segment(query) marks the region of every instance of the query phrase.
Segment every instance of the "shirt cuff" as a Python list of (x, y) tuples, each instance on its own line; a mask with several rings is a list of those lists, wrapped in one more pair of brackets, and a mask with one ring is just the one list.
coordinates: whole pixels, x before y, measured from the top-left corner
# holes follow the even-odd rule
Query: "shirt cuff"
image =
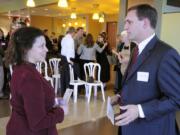
[(141, 105), (139, 103), (138, 105), (139, 117), (141, 118), (145, 118), (145, 116)]

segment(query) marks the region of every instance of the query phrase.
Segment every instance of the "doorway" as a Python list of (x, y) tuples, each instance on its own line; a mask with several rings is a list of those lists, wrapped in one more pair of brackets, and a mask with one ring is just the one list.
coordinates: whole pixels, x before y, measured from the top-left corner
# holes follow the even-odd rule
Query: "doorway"
[(116, 41), (117, 27), (117, 22), (107, 22), (107, 33), (108, 41), (110, 45), (111, 48), (116, 48)]

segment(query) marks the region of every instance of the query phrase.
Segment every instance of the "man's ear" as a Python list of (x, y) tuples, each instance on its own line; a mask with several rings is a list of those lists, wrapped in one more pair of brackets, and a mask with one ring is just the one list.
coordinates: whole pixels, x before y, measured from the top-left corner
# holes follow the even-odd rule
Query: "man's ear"
[(144, 18), (143, 21), (144, 22), (143, 27), (145, 29), (148, 27), (150, 27), (150, 21), (146, 18)]

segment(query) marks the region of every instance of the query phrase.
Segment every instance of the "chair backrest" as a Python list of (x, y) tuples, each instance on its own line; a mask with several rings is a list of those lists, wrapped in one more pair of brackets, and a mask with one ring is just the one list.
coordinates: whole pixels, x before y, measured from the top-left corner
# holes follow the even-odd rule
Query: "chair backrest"
[(59, 62), (62, 60), (59, 58), (51, 58), (50, 60), (49, 58), (49, 63), (51, 71), (53, 74), (59, 74)]
[[(48, 75), (47, 62), (45, 61), (40, 62), (36, 63), (36, 68), (40, 74), (44, 73), (44, 76), (47, 77)], [(44, 71), (43, 72), (43, 70), (44, 70)]]
[(52, 86), (53, 87), (54, 87), (53, 83), (53, 79), (52, 78), (48, 76), (48, 69), (47, 62), (45, 61), (40, 62), (36, 63), (36, 67), (37, 71), (41, 74), (43, 74), (44, 77), (48, 82), (49, 80)]
[(91, 62), (89, 63), (85, 63), (84, 65), (84, 69), (86, 80), (87, 82), (88, 77), (93, 77), (94, 80), (100, 81), (100, 78), (101, 68), (100, 64)]

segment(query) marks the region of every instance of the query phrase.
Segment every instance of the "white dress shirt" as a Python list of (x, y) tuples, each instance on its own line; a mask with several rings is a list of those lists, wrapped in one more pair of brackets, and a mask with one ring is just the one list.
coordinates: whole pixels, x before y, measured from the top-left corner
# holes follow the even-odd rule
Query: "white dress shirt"
[(66, 56), (68, 62), (70, 62), (70, 58), (75, 58), (75, 50), (74, 46), (75, 48), (74, 41), (74, 40), (70, 34), (66, 34), (64, 38), (62, 39), (61, 44), (61, 55)]
[(138, 44), (139, 54), (137, 55), (140, 55), (141, 54), (143, 50), (150, 41), (155, 35), (155, 33), (153, 33), (153, 34), (144, 40), (140, 43)]
[[(139, 52), (138, 56), (139, 55), (141, 54), (143, 50), (150, 41), (155, 35), (155, 33), (152, 34), (152, 35), (144, 40), (138, 45)], [(141, 118), (145, 118), (145, 116), (141, 105), (139, 104), (138, 103), (139, 117)]]

